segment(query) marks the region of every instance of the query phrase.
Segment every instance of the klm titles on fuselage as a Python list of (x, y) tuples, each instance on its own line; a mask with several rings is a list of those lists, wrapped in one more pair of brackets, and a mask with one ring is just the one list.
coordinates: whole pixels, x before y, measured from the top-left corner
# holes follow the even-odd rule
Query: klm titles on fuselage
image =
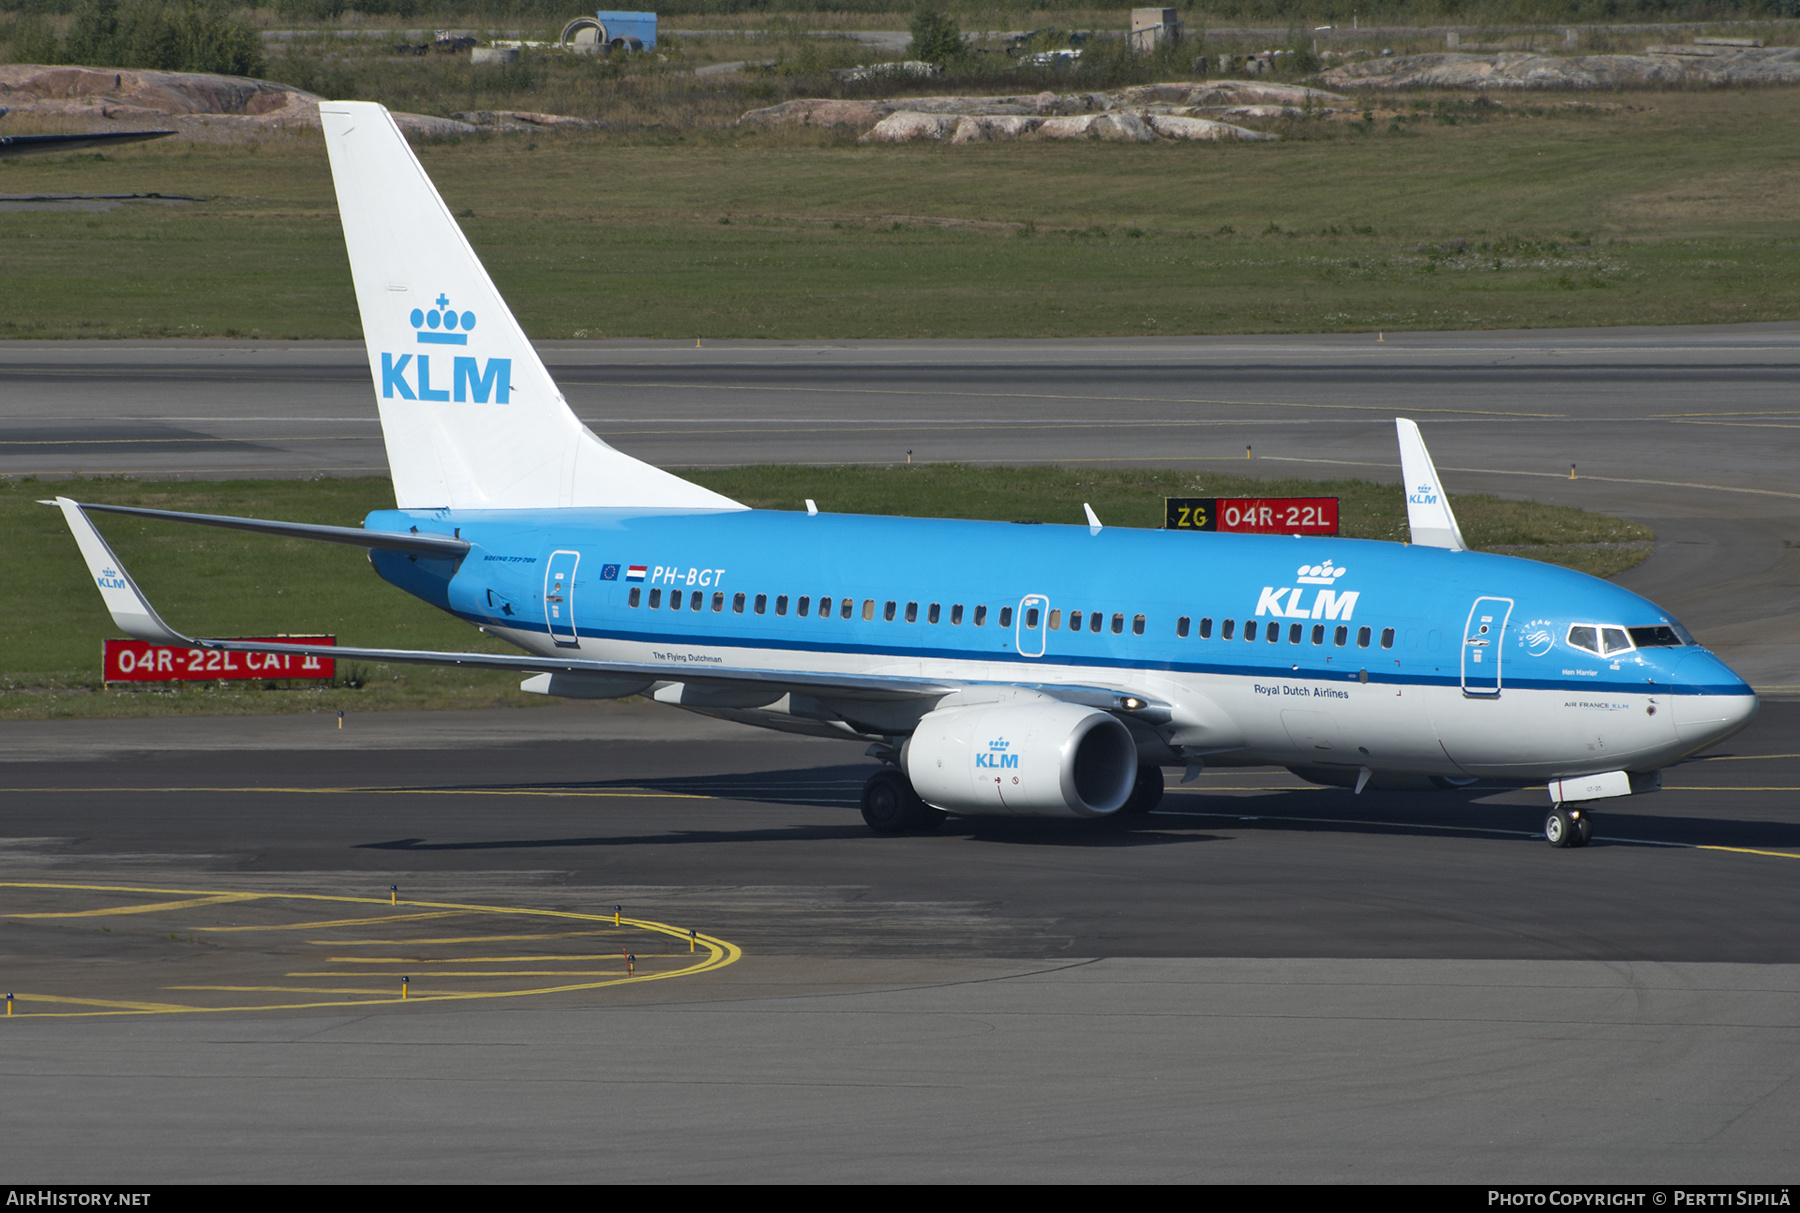
[(1345, 568), (1335, 566), (1330, 558), (1319, 565), (1301, 565), (1295, 579), (1303, 584), (1299, 586), (1263, 587), (1255, 613), (1259, 617), (1266, 614), (1281, 618), (1339, 620), (1351, 622), (1359, 591), (1339, 591), (1329, 588), (1315, 590), (1310, 604), (1302, 600), (1307, 593), (1306, 584), (1329, 587), (1349, 571)]
[[(425, 401), (445, 401), (506, 404), (510, 402), (510, 358), (490, 358), (483, 365), (477, 357), (451, 356), (450, 385), (432, 387), (430, 355), (423, 353), (394, 354), (382, 352), (381, 397)], [(409, 316), (419, 345), (466, 345), (477, 318), (472, 311), (456, 312), (441, 292), (432, 311), (414, 308)]]

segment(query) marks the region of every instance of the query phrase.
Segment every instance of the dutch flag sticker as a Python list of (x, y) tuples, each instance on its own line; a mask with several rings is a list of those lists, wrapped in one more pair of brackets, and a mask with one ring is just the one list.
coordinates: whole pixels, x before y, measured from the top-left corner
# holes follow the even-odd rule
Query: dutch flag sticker
[(632, 565), (628, 567), (626, 580), (629, 582), (640, 582), (644, 580), (647, 572), (647, 566), (637, 565)]

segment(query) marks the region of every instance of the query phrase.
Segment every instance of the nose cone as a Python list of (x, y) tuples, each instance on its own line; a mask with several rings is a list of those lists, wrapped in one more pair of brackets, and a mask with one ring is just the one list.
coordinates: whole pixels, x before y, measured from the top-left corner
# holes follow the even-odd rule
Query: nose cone
[(1711, 652), (1696, 649), (1683, 656), (1673, 671), (1673, 712), (1677, 735), (1683, 743), (1698, 747), (1714, 743), (1738, 732), (1755, 718), (1759, 705), (1755, 692)]

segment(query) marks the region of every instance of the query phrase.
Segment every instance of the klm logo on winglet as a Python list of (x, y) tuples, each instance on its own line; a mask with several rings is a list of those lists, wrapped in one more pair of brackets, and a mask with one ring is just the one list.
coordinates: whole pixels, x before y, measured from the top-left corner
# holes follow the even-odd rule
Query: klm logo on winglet
[(1438, 503), (1440, 498), (1434, 486), (1430, 484), (1421, 484), (1411, 493), (1407, 495), (1408, 504), (1433, 505)]
[(116, 570), (109, 567), (104, 569), (96, 580), (97, 585), (101, 588), (124, 589), (128, 588), (127, 583)]
[[(506, 404), (510, 402), (510, 358), (489, 358), (484, 366), (476, 357), (452, 356), (449, 386), (432, 386), (430, 356), (425, 353), (396, 355), (382, 352), (382, 398), (427, 401), (445, 401)], [(414, 307), (409, 318), (420, 344), (465, 345), (477, 319), (473, 311), (456, 312), (445, 294), (440, 293), (431, 312)]]

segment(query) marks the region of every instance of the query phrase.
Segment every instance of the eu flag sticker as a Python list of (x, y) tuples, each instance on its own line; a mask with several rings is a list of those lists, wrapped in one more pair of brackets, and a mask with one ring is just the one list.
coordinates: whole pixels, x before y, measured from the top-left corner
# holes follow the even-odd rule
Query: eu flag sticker
[(607, 564), (602, 566), (601, 575), (601, 580), (606, 581), (616, 581), (619, 573), (619, 565), (615, 564)]

